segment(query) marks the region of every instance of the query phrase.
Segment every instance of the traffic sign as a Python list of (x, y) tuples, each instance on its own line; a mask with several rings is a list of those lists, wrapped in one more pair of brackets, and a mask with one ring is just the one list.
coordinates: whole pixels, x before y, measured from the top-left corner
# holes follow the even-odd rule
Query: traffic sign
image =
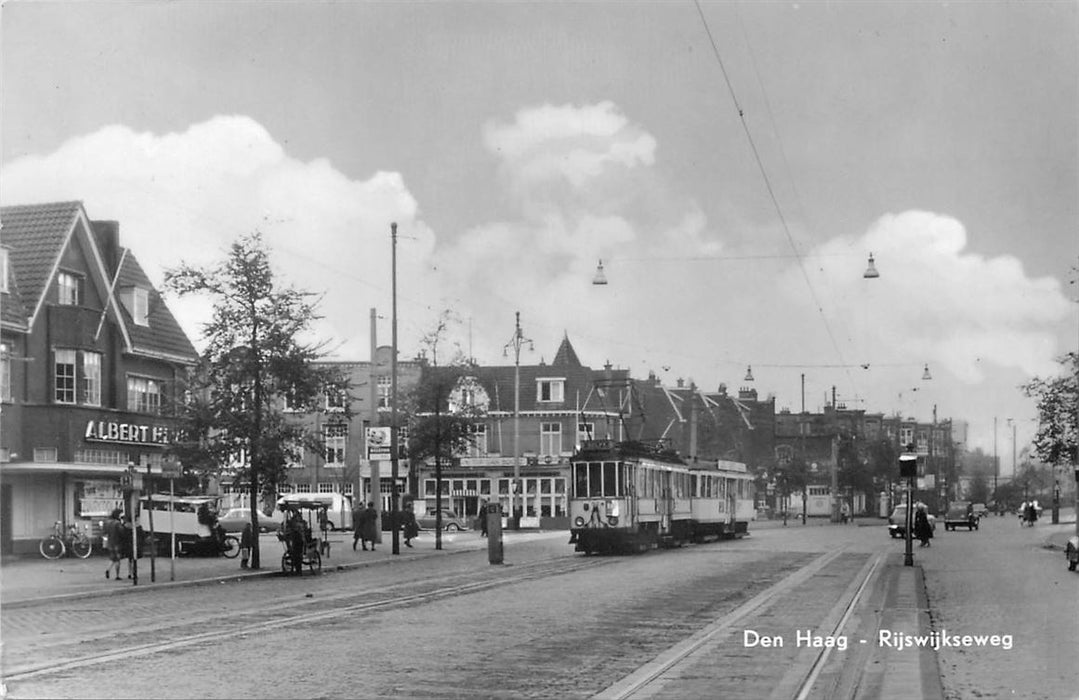
[(162, 476), (168, 478), (177, 478), (182, 477), (183, 473), (182, 463), (178, 460), (166, 460), (162, 462), (161, 469)]

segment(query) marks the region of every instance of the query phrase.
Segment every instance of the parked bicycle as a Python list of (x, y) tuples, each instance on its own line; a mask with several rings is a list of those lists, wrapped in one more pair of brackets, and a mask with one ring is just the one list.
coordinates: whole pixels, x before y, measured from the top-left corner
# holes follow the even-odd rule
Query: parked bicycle
[(92, 543), (90, 538), (84, 530), (80, 530), (75, 524), (70, 524), (64, 533), (62, 522), (57, 520), (54, 525), (54, 532), (41, 540), (39, 544), (39, 550), (42, 556), (51, 560), (59, 559), (69, 552), (80, 558), (88, 558), (92, 551)]

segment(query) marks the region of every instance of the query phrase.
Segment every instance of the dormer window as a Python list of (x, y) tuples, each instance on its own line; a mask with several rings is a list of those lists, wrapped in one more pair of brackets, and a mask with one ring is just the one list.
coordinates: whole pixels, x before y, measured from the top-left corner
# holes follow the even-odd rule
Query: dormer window
[(149, 290), (142, 288), (135, 288), (133, 291), (133, 305), (132, 314), (134, 322), (138, 325), (145, 326), (149, 325), (148, 321), (149, 305)]
[(564, 399), (564, 378), (542, 378), (537, 380), (537, 400), (541, 402), (562, 402)]
[(121, 290), (120, 297), (121, 302), (131, 316), (133, 321), (136, 325), (145, 326), (149, 326), (149, 289), (138, 287), (128, 287)]

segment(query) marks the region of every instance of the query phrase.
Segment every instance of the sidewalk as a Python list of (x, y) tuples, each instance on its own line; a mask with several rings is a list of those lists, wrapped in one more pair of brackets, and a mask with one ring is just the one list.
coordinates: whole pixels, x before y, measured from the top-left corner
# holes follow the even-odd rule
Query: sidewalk
[[(155, 581), (151, 581), (151, 562), (149, 556), (138, 559), (138, 585), (125, 578), (118, 581), (104, 578), (109, 560), (97, 552), (87, 559), (67, 558), (52, 561), (36, 556), (5, 558), (0, 564), (0, 606), (15, 607), (45, 600), (75, 597), (104, 596), (255, 576), (281, 575), (282, 546), (274, 534), (260, 535), (260, 570), (240, 569), (240, 558), (200, 557), (155, 558)], [(383, 542), (373, 551), (352, 550), (352, 534), (344, 531), (329, 534), (330, 554), (322, 558), (323, 572), (435, 556), (440, 556), (487, 549), (487, 541), (476, 532), (442, 533), (443, 550), (436, 550), (434, 532), (424, 531), (409, 548), (400, 540), (400, 555), (392, 554), (391, 533), (383, 532)], [(537, 532), (503, 533), (506, 540), (526, 541), (565, 533)], [(127, 577), (127, 561), (121, 563), (121, 575)], [(305, 569), (304, 575), (311, 576), (309, 570)]]

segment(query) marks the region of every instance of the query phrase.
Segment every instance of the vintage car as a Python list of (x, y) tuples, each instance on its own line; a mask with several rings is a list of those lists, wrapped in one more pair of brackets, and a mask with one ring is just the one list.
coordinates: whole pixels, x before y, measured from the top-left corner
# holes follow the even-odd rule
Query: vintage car
[(979, 516), (973, 511), (973, 506), (970, 502), (962, 501), (956, 501), (951, 504), (944, 519), (945, 530), (955, 530), (960, 527), (966, 528), (970, 531), (979, 529)]

